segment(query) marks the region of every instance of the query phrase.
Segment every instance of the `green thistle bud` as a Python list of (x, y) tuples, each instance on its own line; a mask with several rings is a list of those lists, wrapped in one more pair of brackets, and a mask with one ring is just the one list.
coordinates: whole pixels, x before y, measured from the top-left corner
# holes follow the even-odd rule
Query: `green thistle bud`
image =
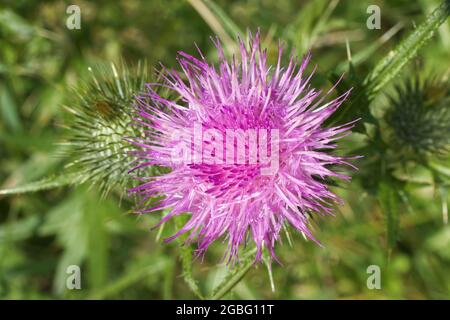
[(390, 97), (391, 107), (386, 114), (386, 121), (388, 125), (392, 130), (391, 139), (396, 150), (401, 154), (410, 158), (434, 156), (442, 156), (450, 151), (450, 96), (448, 80), (429, 80), (421, 81), (417, 78), (413, 80), (408, 80), (401, 86), (396, 86), (396, 97)]
[(75, 173), (76, 179), (75, 184), (88, 182), (99, 186), (104, 196), (117, 185), (124, 190), (130, 180), (127, 172), (135, 159), (130, 153), (130, 144), (125, 139), (129, 137), (135, 137), (141, 134), (138, 127), (131, 125), (133, 113), (133, 97), (143, 90), (145, 83), (149, 81), (146, 65), (139, 64), (133, 68), (127, 68), (124, 64), (117, 68), (114, 64), (98, 66), (94, 68), (89, 68), (91, 75), (90, 79), (81, 83), (72, 90), (71, 101), (67, 107), (73, 116), (69, 120), (67, 127), (69, 132), (68, 143), (69, 147), (66, 156), (71, 160), (66, 168)]

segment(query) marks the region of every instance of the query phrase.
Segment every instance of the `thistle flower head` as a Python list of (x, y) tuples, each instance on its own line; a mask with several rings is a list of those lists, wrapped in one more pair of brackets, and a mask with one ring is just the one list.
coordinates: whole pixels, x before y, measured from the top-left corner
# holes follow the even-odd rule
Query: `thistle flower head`
[(402, 155), (414, 157), (420, 156), (443, 155), (450, 151), (450, 107), (449, 109), (450, 98), (448, 80), (442, 80), (431, 78), (423, 80), (416, 78), (405, 80), (404, 84), (396, 87), (396, 96), (390, 98), (391, 103), (391, 107), (386, 116), (387, 123), (392, 130), (392, 140), (396, 146), (397, 150), (403, 150)]
[(100, 187), (104, 195), (116, 186), (126, 188), (128, 179), (128, 164), (135, 160), (129, 152), (131, 146), (124, 140), (124, 136), (135, 136), (140, 134), (140, 128), (131, 125), (133, 110), (132, 104), (134, 96), (139, 92), (143, 90), (148, 79), (145, 64), (140, 64), (129, 69), (124, 63), (117, 67), (115, 64), (105, 65), (101, 64), (90, 69), (90, 79), (79, 83), (71, 92), (71, 99), (66, 107), (72, 115), (71, 125), (68, 129), (68, 150), (65, 155), (70, 160), (67, 166), (75, 175), (75, 184), (89, 182)]
[(214, 41), (218, 51), (219, 63), (217, 68), (209, 64), (199, 50), (199, 59), (180, 51), (178, 59), (182, 73), (165, 70), (165, 83), (180, 99), (172, 100), (161, 97), (155, 90), (158, 84), (149, 84), (146, 91), (137, 98), (137, 123), (145, 128), (145, 137), (133, 140), (140, 163), (137, 167), (157, 165), (171, 168), (167, 174), (146, 179), (140, 186), (131, 189), (145, 200), (158, 196), (163, 196), (156, 206), (143, 208), (142, 212), (152, 212), (163, 209), (172, 210), (160, 221), (162, 223), (177, 215), (190, 214), (190, 220), (168, 240), (174, 239), (184, 233), (189, 233), (188, 241), (198, 241), (198, 253), (203, 253), (213, 241), (223, 238), (228, 242), (227, 256), (230, 261), (238, 257), (239, 247), (252, 239), (257, 249), (256, 260), (260, 260), (264, 246), (275, 257), (274, 247), (284, 224), (289, 224), (309, 238), (315, 240), (308, 227), (309, 213), (332, 214), (331, 203), (341, 201), (328, 187), (324, 181), (329, 178), (350, 179), (347, 175), (332, 170), (331, 166), (348, 164), (345, 159), (327, 152), (336, 148), (335, 141), (348, 133), (352, 123), (326, 129), (321, 125), (346, 99), (348, 92), (325, 104), (320, 91), (311, 88), (309, 84), (312, 75), (305, 75), (305, 69), (310, 59), (308, 54), (299, 65), (293, 56), (286, 67), (281, 65), (283, 51), (280, 46), (277, 65), (272, 67), (268, 64), (266, 52), (260, 48), (259, 34), (250, 38), (247, 49), (245, 41), (239, 40), (240, 56), (227, 61), (219, 41)]

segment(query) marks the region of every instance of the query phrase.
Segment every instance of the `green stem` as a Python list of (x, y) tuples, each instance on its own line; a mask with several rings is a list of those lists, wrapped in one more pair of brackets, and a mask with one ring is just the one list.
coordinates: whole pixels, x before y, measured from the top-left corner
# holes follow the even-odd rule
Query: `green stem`
[[(193, 249), (190, 243), (184, 243), (184, 239), (178, 237), (179, 249), (179, 254), (181, 261), (183, 273), (182, 275), (185, 282), (188, 286), (191, 291), (200, 299), (204, 299), (198, 284), (193, 275), (193, 270), (192, 266), (193, 260)], [(174, 219), (175, 223), (175, 226), (177, 230), (181, 229), (186, 221), (184, 221), (185, 217), (178, 217)]]
[[(428, 42), (435, 32), (446, 20), (450, 12), (450, 0), (444, 0), (422, 23), (382, 59), (381, 59), (373, 69), (364, 79), (361, 85), (355, 83), (355, 89), (350, 98), (351, 100), (342, 108), (340, 113), (332, 120), (331, 125), (341, 122), (345, 117), (350, 109), (354, 107), (365, 108), (366, 114), (370, 104), (381, 90), (393, 79), (398, 75), (405, 65), (415, 57), (420, 49)], [(363, 109), (361, 109), (360, 114), (364, 114)]]
[(4, 189), (0, 189), (0, 195), (4, 195), (19, 194), (24, 193), (41, 191), (69, 185), (72, 184), (77, 174), (63, 174), (65, 175), (54, 176), (42, 179), (38, 181), (26, 183), (19, 186)]
[(213, 294), (208, 298), (211, 300), (217, 300), (221, 299), (235, 287), (245, 276), (254, 264), (254, 253), (256, 253), (256, 248), (248, 252), (245, 259), (234, 269), (229, 271), (229, 273), (221, 283), (214, 289)]
[(379, 62), (365, 80), (364, 83), (367, 87), (369, 97), (373, 97), (391, 80), (398, 74), (405, 64), (415, 57), (418, 51), (434, 34), (441, 24), (445, 22), (450, 12), (450, 0), (444, 0), (426, 19), (422, 24), (421, 24), (405, 39), (392, 51), (383, 59)]

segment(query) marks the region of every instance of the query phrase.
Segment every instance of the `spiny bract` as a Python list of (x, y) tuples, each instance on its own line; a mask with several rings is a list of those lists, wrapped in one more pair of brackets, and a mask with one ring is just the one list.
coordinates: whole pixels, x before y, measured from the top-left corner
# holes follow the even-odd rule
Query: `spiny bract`
[(437, 156), (444, 156), (450, 152), (450, 108), (448, 107), (450, 100), (449, 79), (431, 78), (422, 79), (418, 78), (406, 79), (403, 84), (396, 86), (396, 96), (390, 98), (391, 106), (386, 115), (387, 123), (394, 133), (393, 140), (396, 153), (401, 151), (401, 156), (411, 158)]
[(105, 65), (98, 65), (93, 68), (89, 68), (91, 76), (88, 80), (80, 82), (71, 92), (71, 98), (67, 108), (72, 115), (71, 124), (68, 128), (68, 142), (69, 148), (65, 155), (70, 161), (67, 166), (74, 177), (73, 183), (78, 184), (88, 182), (99, 187), (104, 196), (118, 185), (122, 191), (130, 186), (128, 172), (130, 164), (135, 160), (129, 152), (130, 146), (124, 139), (124, 137), (139, 135), (141, 128), (132, 125), (133, 110), (132, 104), (135, 94), (143, 90), (148, 79), (146, 63), (130, 68), (121, 63), (117, 68), (115, 64)]

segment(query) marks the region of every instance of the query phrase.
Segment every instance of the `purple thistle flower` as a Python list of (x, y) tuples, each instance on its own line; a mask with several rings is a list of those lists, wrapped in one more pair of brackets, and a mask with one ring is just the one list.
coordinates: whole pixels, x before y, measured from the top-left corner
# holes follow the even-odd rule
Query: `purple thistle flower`
[(277, 64), (274, 68), (267, 64), (266, 51), (260, 48), (259, 32), (254, 38), (250, 34), (249, 48), (239, 39), (240, 58), (227, 61), (219, 40), (215, 41), (219, 58), (218, 69), (208, 63), (200, 51), (199, 59), (180, 51), (178, 60), (183, 73), (165, 70), (163, 86), (181, 98), (172, 100), (164, 98), (155, 91), (158, 84), (148, 84), (147, 91), (138, 97), (136, 122), (144, 127), (145, 135), (132, 141), (138, 148), (136, 153), (141, 161), (137, 168), (156, 165), (171, 168), (169, 173), (149, 178), (131, 191), (142, 196), (144, 204), (149, 198), (159, 197), (160, 201), (152, 207), (142, 209), (143, 214), (164, 209), (170, 210), (158, 225), (177, 215), (189, 213), (190, 219), (169, 241), (185, 233), (189, 233), (188, 241), (198, 241), (198, 254), (203, 253), (212, 242), (221, 238), (228, 240), (228, 261), (237, 258), (240, 245), (248, 242), (251, 236), (257, 248), (256, 261), (261, 259), (264, 246), (276, 260), (274, 247), (282, 227), (287, 223), (317, 243), (308, 227), (308, 213), (332, 214), (331, 204), (343, 202), (326, 186), (325, 179), (334, 178), (349, 180), (350, 176), (330, 170), (330, 166), (349, 165), (348, 159), (325, 152), (336, 148), (335, 141), (347, 135), (354, 122), (331, 128), (321, 126), (349, 95), (350, 90), (328, 103), (323, 103), (325, 97), (332, 92), (333, 88), (324, 97), (309, 85), (312, 74), (305, 77), (304, 72), (311, 57), (308, 53), (299, 66), (292, 55), (286, 68), (280, 65), (283, 51), (280, 45)]

